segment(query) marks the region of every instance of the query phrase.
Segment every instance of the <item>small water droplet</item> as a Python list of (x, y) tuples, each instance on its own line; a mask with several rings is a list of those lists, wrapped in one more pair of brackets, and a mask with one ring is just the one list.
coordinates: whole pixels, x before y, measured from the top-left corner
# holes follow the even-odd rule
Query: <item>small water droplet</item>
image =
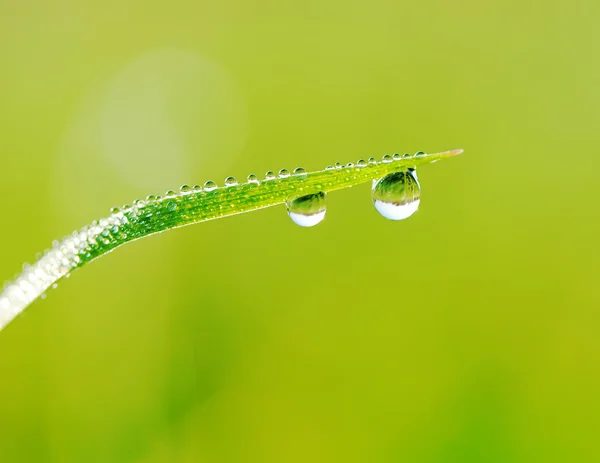
[(328, 165), (325, 170), (333, 170), (334, 168), (334, 166), (332, 165)]
[(289, 217), (298, 225), (304, 227), (310, 227), (318, 224), (324, 219), (326, 212), (326, 195), (323, 191), (318, 193), (310, 194), (299, 197), (287, 202), (287, 209)]
[(165, 194), (166, 197), (172, 197), (176, 196), (177, 193), (173, 190), (168, 190)]
[(288, 170), (284, 168), (280, 170), (278, 175), (280, 179), (281, 178), (286, 178), (290, 176), (289, 170)]
[(267, 180), (271, 180), (275, 179), (275, 175), (274, 172), (270, 171), (267, 171), (265, 175), (265, 179)]
[(167, 210), (171, 212), (176, 210), (178, 206), (177, 205), (176, 201), (169, 201), (167, 205)]
[(42, 293), (40, 297), (41, 299), (45, 299), (47, 298), (47, 294), (46, 293)]
[(354, 164), (351, 162), (349, 162), (346, 166), (347, 168), (351, 168), (354, 167)]
[(420, 186), (414, 169), (410, 169), (404, 172), (394, 172), (378, 180), (373, 182), (372, 195), (374, 206), (381, 215), (391, 220), (400, 220), (408, 218), (416, 212), (420, 203)]
[(373, 157), (370, 157), (368, 160), (368, 164), (377, 164), (377, 160)]
[(202, 186), (198, 184), (196, 184), (193, 186), (193, 190), (196, 191), (200, 191), (202, 190)]
[(367, 162), (363, 159), (361, 159), (357, 161), (357, 166), (360, 167), (365, 167), (367, 166)]
[(249, 183), (258, 184), (259, 182), (258, 177), (254, 174), (250, 174), (249, 176), (248, 174), (247, 181)]
[(395, 153), (393, 156), (393, 160), (396, 161), (400, 160), (401, 159), (401, 155), (399, 153)]
[(52, 289), (55, 289), (59, 286), (57, 285), (59, 284), (55, 283), (53, 284), (52, 285)]
[(301, 167), (298, 167), (294, 169), (293, 174), (296, 175), (302, 175), (306, 173), (305, 169)]
[(336, 162), (334, 166), (337, 170), (338, 169), (342, 168), (342, 164), (338, 162)]
[(188, 192), (192, 191), (192, 187), (186, 184), (180, 186), (180, 193), (190, 193)]
[(235, 177), (231, 176), (230, 176), (225, 179), (224, 184), (227, 187), (235, 186), (238, 185), (237, 179)]
[(121, 212), (120, 208), (116, 207), (114, 207), (110, 209), (110, 213), (114, 215), (119, 213)]
[(146, 199), (148, 202), (152, 202), (156, 200), (156, 196), (154, 195), (148, 195), (146, 198)]
[(385, 163), (391, 163), (392, 161), (392, 156), (389, 154), (385, 154), (382, 158), (382, 162)]
[(215, 190), (217, 187), (216, 183), (213, 181), (209, 180), (204, 183), (204, 190), (208, 192)]
[(415, 157), (420, 157), (425, 155), (425, 152), (419, 151), (415, 153)]
[(412, 156), (408, 153), (405, 153), (403, 156), (403, 158), (409, 158)]

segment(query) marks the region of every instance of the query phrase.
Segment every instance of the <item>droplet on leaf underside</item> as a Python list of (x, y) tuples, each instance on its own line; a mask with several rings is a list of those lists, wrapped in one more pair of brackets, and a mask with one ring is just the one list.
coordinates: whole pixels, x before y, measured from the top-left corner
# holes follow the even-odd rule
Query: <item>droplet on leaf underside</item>
[(377, 211), (383, 216), (391, 220), (402, 220), (407, 218), (414, 214), (418, 209), (420, 202), (420, 185), (416, 174), (416, 170), (411, 169), (401, 172), (394, 172), (376, 181), (373, 181), (372, 194), (372, 200)]
[(287, 209), (289, 217), (298, 225), (304, 227), (311, 227), (323, 221), (326, 213), (326, 194), (323, 192), (319, 192), (311, 194), (304, 195), (287, 202)]

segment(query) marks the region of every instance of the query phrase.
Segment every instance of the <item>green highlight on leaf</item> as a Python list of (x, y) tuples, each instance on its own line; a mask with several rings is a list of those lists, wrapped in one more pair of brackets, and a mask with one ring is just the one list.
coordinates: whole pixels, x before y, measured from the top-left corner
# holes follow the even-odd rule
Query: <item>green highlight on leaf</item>
[[(462, 149), (433, 154), (419, 152), (414, 155), (385, 155), (380, 162), (372, 158), (343, 166), (338, 163), (323, 170), (310, 172), (298, 167), (292, 173), (283, 168), (277, 176), (269, 171), (261, 181), (256, 175), (249, 175), (246, 183), (239, 183), (234, 177), (228, 177), (220, 188), (214, 181), (207, 181), (203, 187), (183, 185), (178, 192), (169, 190), (164, 196), (150, 195), (144, 200), (137, 200), (131, 205), (111, 209), (108, 217), (95, 221), (57, 242), (32, 265), (25, 264), (22, 273), (12, 282), (7, 284), (0, 296), (0, 330), (10, 322), (35, 300), (76, 269), (126, 243), (172, 229), (287, 203), (289, 216), (300, 226), (314, 226), (323, 219), (325, 212), (325, 194), (371, 181), (378, 181), (374, 189), (375, 207), (385, 216), (395, 220), (408, 217), (418, 206), (418, 183), (415, 171), (417, 167), (461, 154)], [(401, 172), (406, 174), (389, 176)]]

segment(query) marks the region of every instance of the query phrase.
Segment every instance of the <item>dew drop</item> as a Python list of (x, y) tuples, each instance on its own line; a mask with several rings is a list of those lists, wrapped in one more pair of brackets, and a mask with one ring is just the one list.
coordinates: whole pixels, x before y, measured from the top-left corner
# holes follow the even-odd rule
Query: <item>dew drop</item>
[(391, 163), (392, 161), (392, 156), (389, 154), (385, 154), (382, 159), (382, 162), (385, 163)]
[(296, 175), (304, 175), (306, 173), (305, 169), (301, 167), (298, 167), (294, 169), (293, 174)]
[(168, 190), (165, 194), (166, 197), (172, 197), (176, 196), (177, 193), (173, 190)]
[(401, 155), (399, 153), (395, 153), (393, 156), (393, 160), (396, 161), (400, 160), (401, 159)]
[(361, 159), (357, 161), (357, 166), (360, 167), (365, 167), (367, 166), (367, 162), (363, 159)]
[(196, 191), (200, 191), (202, 190), (202, 186), (198, 184), (196, 184), (193, 186), (193, 190)]
[(354, 164), (351, 162), (349, 162), (346, 166), (347, 168), (351, 168), (354, 167)]
[(289, 170), (288, 170), (284, 168), (280, 170), (278, 175), (280, 179), (281, 178), (286, 178), (290, 176)]
[(335, 167), (332, 165), (328, 165), (325, 170), (333, 170)]
[(415, 153), (415, 157), (420, 157), (425, 155), (425, 152), (419, 151)]
[(231, 176), (230, 176), (225, 179), (224, 184), (227, 187), (235, 186), (238, 185), (237, 179), (235, 177)]
[(298, 225), (304, 227), (310, 227), (318, 224), (324, 219), (326, 212), (326, 194), (323, 192), (319, 192), (298, 197), (292, 200), (287, 202), (287, 209), (289, 217)]
[(213, 181), (209, 180), (204, 183), (204, 190), (208, 192), (215, 190), (217, 187), (216, 183)]
[(274, 172), (270, 171), (267, 171), (265, 175), (265, 179), (267, 180), (271, 180), (275, 179), (275, 175)]
[(182, 185), (181, 185), (180, 189), (180, 193), (190, 193), (188, 192), (192, 191), (192, 187), (186, 184)]
[(368, 164), (372, 164), (373, 165), (377, 164), (377, 162), (375, 158), (374, 157), (370, 157), (368, 160)]
[(408, 218), (416, 212), (420, 203), (420, 186), (414, 168), (403, 172), (394, 172), (378, 180), (373, 182), (372, 195), (374, 206), (381, 215), (391, 220), (402, 220)]
[(156, 200), (156, 196), (154, 195), (148, 195), (146, 198), (146, 199), (148, 202), (152, 202)]
[(336, 162), (334, 166), (337, 170), (338, 169), (342, 168), (342, 164), (338, 162)]
[(117, 214), (121, 212), (120, 208), (116, 207), (114, 207), (110, 209), (110, 213), (113, 214)]

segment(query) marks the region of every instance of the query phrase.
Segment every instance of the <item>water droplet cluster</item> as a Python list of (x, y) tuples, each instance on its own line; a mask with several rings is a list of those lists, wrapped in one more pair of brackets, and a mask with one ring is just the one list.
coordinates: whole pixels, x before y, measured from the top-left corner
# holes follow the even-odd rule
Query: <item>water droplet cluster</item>
[[(254, 203), (261, 207), (286, 202), (288, 215), (295, 223), (303, 227), (311, 227), (323, 221), (326, 213), (326, 191), (330, 191), (335, 178), (348, 182), (372, 169), (402, 160), (402, 168), (373, 182), (372, 197), (376, 209), (386, 218), (398, 220), (411, 216), (418, 208), (420, 200), (420, 188), (415, 169), (406, 167), (409, 154), (386, 154), (379, 162), (373, 157), (344, 165), (337, 163), (326, 167), (322, 174), (324, 181), (307, 188), (303, 181), (310, 176), (301, 166), (291, 171), (282, 168), (276, 176), (271, 170), (266, 173), (263, 181), (253, 174), (248, 175), (246, 183), (239, 184), (235, 177), (226, 177), (221, 188), (211, 179), (202, 185), (182, 185), (178, 191), (170, 190), (163, 195), (148, 195), (144, 200), (138, 199), (132, 203), (110, 209), (110, 215), (91, 224), (58, 241), (31, 265), (24, 265), (22, 273), (11, 283), (6, 284), (4, 290), (0, 295), (0, 329), (16, 316), (35, 299), (44, 295), (49, 288), (56, 288), (58, 280), (69, 276), (72, 271), (82, 265), (128, 241), (171, 228), (255, 209)], [(239, 208), (239, 194), (246, 200), (247, 209)], [(414, 158), (424, 156), (424, 152), (417, 152)], [(340, 176), (341, 171), (348, 171), (348, 176)]]

